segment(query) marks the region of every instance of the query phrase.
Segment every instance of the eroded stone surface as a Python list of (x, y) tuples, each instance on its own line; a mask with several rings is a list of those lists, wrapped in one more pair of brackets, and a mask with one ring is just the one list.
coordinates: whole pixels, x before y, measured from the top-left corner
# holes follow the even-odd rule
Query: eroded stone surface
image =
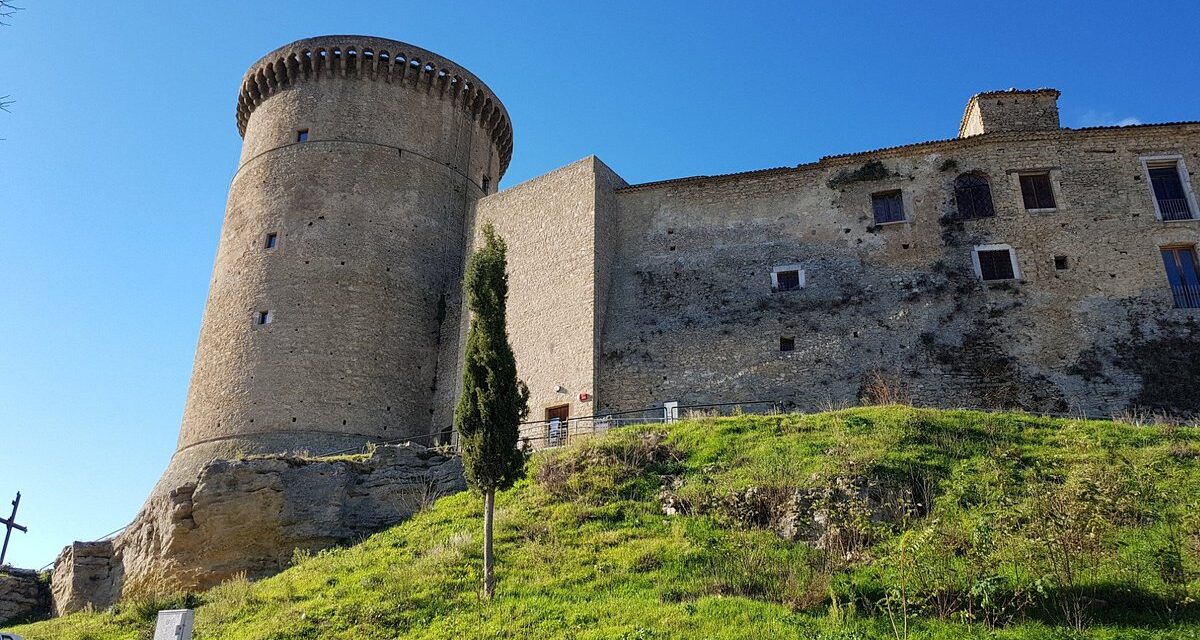
[(352, 542), (401, 521), (441, 496), (465, 489), (459, 459), (416, 445), (380, 446), (368, 458), (307, 458), (289, 455), (252, 457), (240, 460), (212, 460), (203, 467), (194, 481), (151, 498), (132, 525), (112, 542), (78, 543), (64, 550), (55, 567), (54, 590), (56, 609), (60, 614), (78, 610), (90, 603), (98, 608), (112, 605), (122, 594), (167, 589), (207, 589), (242, 572), (252, 579), (266, 576), (287, 567), (296, 549), (314, 551)]
[(0, 569), (0, 626), (41, 618), (49, 615), (51, 608), (51, 599), (47, 581), (34, 571), (5, 567)]

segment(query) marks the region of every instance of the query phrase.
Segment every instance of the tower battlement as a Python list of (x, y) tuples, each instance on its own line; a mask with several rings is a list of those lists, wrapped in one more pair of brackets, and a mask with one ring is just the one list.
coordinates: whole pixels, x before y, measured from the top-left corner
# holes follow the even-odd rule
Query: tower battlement
[(237, 105), (236, 117), (239, 132), (244, 138), (250, 117), (256, 108), (280, 89), (302, 82), (341, 78), (380, 81), (397, 84), (440, 97), (461, 108), (490, 135), (500, 157), (500, 175), (505, 172), (511, 159), (513, 144), (513, 130), (506, 109), (489, 87), (458, 64), (425, 49), (399, 41), (374, 37), (333, 35), (302, 39), (274, 50), (252, 65), (243, 79)]

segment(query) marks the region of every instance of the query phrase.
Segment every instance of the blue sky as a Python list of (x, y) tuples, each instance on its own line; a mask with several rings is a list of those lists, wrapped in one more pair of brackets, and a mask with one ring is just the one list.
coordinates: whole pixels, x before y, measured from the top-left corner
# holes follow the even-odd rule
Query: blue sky
[(1065, 127), (1200, 119), (1200, 76), (1194, 64), (1200, 5), (1189, 2), (838, 3), (756, 2), (353, 2), (103, 2), (24, 0), (25, 9), (0, 31), (0, 94), (12, 94), (11, 114), (0, 113), (0, 373), (0, 512), (18, 489), (24, 493), (21, 516), (31, 532), (14, 535), (10, 562), (40, 568), (71, 540), (96, 538), (130, 521), (174, 450), (229, 182), (240, 152), (233, 108), (243, 71), (263, 53), (297, 38), (330, 33), (363, 33), (404, 40), (453, 58), (487, 82), (506, 104), (516, 128), (514, 158), (503, 188), (595, 152), (629, 182), (792, 165), (826, 155), (954, 136), (968, 96), (983, 89), (1057, 87)]

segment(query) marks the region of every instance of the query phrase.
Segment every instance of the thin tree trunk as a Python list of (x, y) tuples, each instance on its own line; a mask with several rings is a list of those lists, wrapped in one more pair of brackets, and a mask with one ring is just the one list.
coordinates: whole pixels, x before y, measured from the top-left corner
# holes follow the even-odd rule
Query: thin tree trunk
[(494, 575), (493, 571), (494, 565), (493, 542), (493, 521), (495, 489), (488, 489), (485, 493), (484, 534), (484, 571), (483, 575), (485, 599), (490, 599), (494, 593)]

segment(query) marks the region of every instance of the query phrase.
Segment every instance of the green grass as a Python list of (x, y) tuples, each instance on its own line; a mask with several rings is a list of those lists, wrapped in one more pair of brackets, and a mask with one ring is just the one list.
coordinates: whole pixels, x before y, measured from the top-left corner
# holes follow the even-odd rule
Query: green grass
[[(11, 629), (31, 640), (108, 640), (149, 638), (157, 609), (198, 604), (196, 637), (247, 640), (427, 638), (799, 638), (862, 639), (904, 636), (927, 638), (1200, 638), (1200, 615), (1194, 602), (1200, 585), (1200, 433), (1193, 427), (1050, 419), (1017, 414), (873, 407), (810, 415), (740, 416), (629, 428), (532, 459), (528, 478), (497, 498), (498, 597), (480, 601), (481, 499), (466, 493), (443, 498), (427, 511), (356, 546), (298, 558), (292, 569), (260, 582), (232, 581), (204, 594), (136, 599), (104, 612), (87, 612)], [(771, 529), (799, 494), (830, 523), (821, 544), (786, 540)], [(666, 483), (686, 515), (663, 515), (659, 493)]]

